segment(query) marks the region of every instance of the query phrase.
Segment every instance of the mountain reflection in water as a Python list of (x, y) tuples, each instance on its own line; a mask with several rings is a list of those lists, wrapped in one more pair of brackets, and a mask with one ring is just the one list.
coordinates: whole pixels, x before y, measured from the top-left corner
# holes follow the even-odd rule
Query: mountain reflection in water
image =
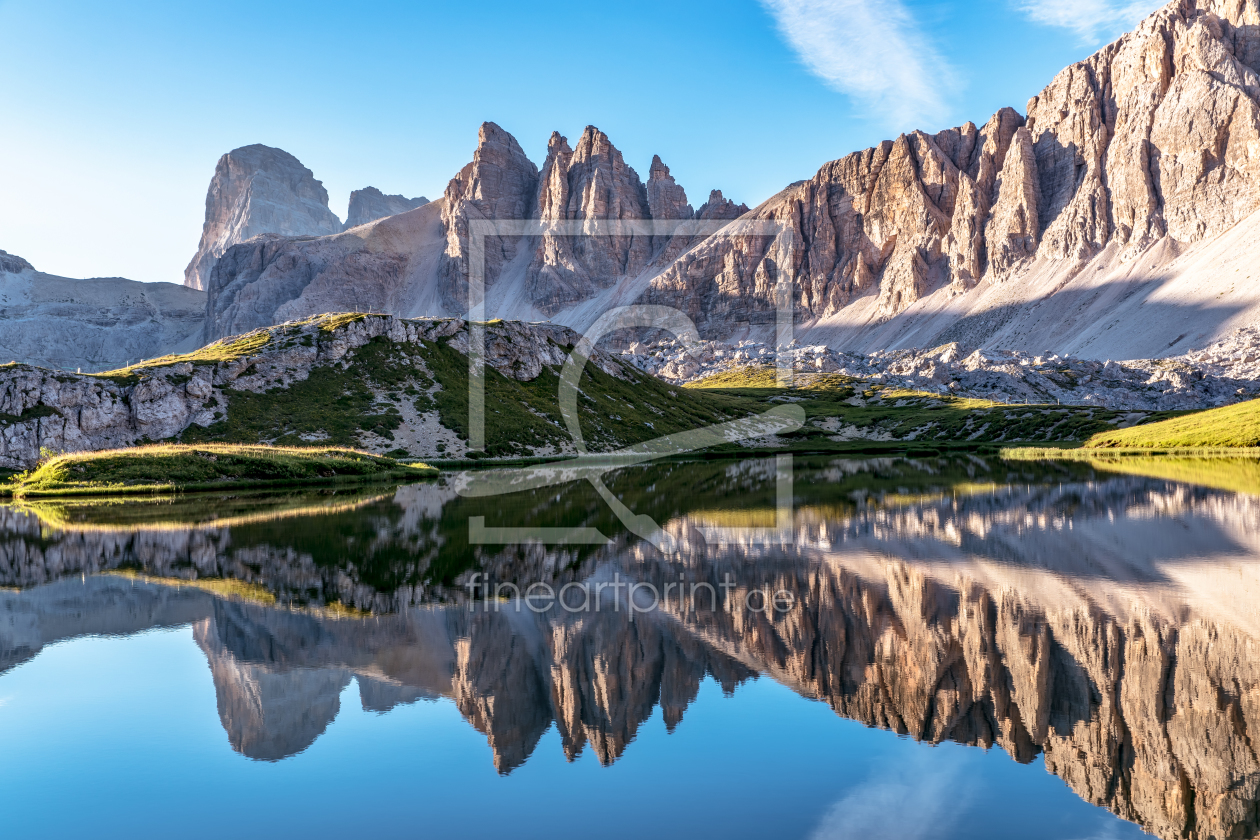
[[(1081, 797), (1161, 837), (1252, 837), (1260, 830), (1260, 764), (1253, 741), (1260, 728), (1260, 496), (1101, 469), (1096, 465), (1010, 465), (973, 459), (797, 461), (791, 533), (722, 531), (720, 526), (773, 521), (775, 461), (673, 463), (621, 471), (608, 484), (633, 511), (651, 514), (674, 539), (666, 554), (624, 533), (590, 488), (574, 484), (479, 501), (458, 497), (454, 479), (353, 496), (302, 496), (124, 505), (112, 510), (83, 505), (0, 508), (0, 586), (0, 667), (5, 673), (55, 642), (90, 634), (122, 635), (190, 624), (212, 671), (220, 720), (235, 751), (274, 762), (307, 749), (338, 715), (342, 690), (355, 679), (364, 708), (382, 712), (424, 698), (448, 698), (488, 741), (501, 774), (522, 766), (553, 726), (569, 759), (588, 749), (605, 765), (618, 761), (658, 706), (669, 730), (679, 726), (707, 676), (728, 692), (763, 675), (856, 721), (924, 741), (1000, 747), (1021, 763), (1039, 757)], [(531, 611), (516, 603), (468, 604), (466, 585), (474, 572), (497, 582), (589, 585), (617, 577), (659, 586), (677, 580), (737, 583), (717, 608), (682, 609), (675, 601), (634, 617), (605, 599), (599, 612)], [(470, 546), (468, 517), (495, 523), (594, 527), (612, 538), (607, 546)], [(788, 611), (750, 612), (744, 595), (759, 588), (793, 594)]]

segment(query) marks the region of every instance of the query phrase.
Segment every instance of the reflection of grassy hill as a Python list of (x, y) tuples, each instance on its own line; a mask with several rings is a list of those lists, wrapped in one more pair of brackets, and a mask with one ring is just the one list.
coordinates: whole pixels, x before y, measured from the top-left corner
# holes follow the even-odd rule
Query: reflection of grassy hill
[(242, 487), (388, 478), (415, 479), (436, 474), (436, 469), (422, 465), (405, 465), (392, 459), (348, 449), (217, 445), (186, 446), (165, 444), (124, 449), (56, 455), (28, 473), (19, 474), (4, 489), (19, 497), (34, 496), (134, 493), (221, 488), (226, 485)]
[[(404, 510), (391, 493), (370, 496), (365, 492), (209, 493), (187, 497), (110, 499), (107, 505), (94, 505), (85, 499), (25, 501), (19, 508), (37, 514), (49, 531), (131, 531), (227, 529), (232, 555), (308, 559), (324, 582), (318, 590), (296, 590), (283, 570), (254, 569), (249, 575), (275, 591), (283, 603), (325, 603), (336, 582), (348, 580), (385, 593), (404, 586), (451, 584), (459, 574), (497, 557), (528, 554), (528, 548), (470, 544), (469, 518), (485, 517), (487, 527), (589, 527), (615, 540), (629, 537), (622, 523), (589, 483), (580, 481), (488, 498), (467, 498), (436, 492), (444, 501), (430, 508)], [(850, 515), (861, 505), (902, 505), (912, 500), (976, 493), (1006, 481), (1030, 483), (1080, 479), (1093, 473), (1087, 466), (1027, 464), (1015, 465), (973, 457), (851, 459), (831, 457), (795, 458), (794, 503), (799, 512), (824, 512), (829, 519)], [(736, 461), (716, 458), (651, 464), (618, 469), (606, 475), (607, 487), (637, 514), (649, 515), (659, 524), (696, 515), (713, 525), (766, 527), (773, 524), (778, 490), (775, 458)], [(575, 567), (599, 550), (599, 546), (570, 546), (563, 564)], [(169, 575), (169, 570), (148, 567), (142, 556), (116, 561), (146, 573)]]
[(1003, 457), (1013, 462), (1029, 464), (1051, 462), (1086, 465), (1099, 471), (1163, 479), (1253, 495), (1260, 495), (1260, 453), (1244, 450), (1214, 456), (1209, 453), (1172, 455), (1133, 451), (1114, 451), (1091, 449), (1052, 450), (1047, 449), (1024, 449), (1004, 451)]
[(276, 596), (263, 586), (227, 578), (194, 578), (190, 579), (144, 575), (131, 570), (105, 572), (141, 582), (177, 587), (187, 587), (201, 590), (228, 600), (237, 600), (271, 606), (276, 603)]
[(344, 487), (318, 489), (272, 490), (203, 492), (191, 495), (176, 494), (152, 496), (64, 497), (23, 499), (13, 505), (18, 509), (36, 515), (45, 526), (60, 530), (129, 532), (146, 531), (168, 531), (201, 527), (230, 528), (258, 522), (349, 512), (379, 500), (392, 498), (393, 489), (383, 493), (380, 487), (361, 488)]
[(1089, 459), (1089, 463), (1101, 471), (1114, 472), (1169, 480), (1251, 495), (1260, 495), (1260, 459), (1233, 457), (1206, 457), (1140, 456), (1134, 457), (1098, 455)]
[(1234, 405), (1191, 414), (1131, 428), (1100, 433), (1093, 436), (1085, 444), (1087, 448), (1100, 449), (1134, 448), (1147, 449), (1234, 448), (1260, 447), (1260, 399)]

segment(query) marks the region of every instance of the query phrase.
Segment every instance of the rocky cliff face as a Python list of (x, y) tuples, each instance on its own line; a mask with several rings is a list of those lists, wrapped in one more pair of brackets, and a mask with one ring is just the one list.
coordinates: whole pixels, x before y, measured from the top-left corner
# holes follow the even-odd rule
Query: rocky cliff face
[(205, 293), (168, 283), (144, 283), (118, 278), (71, 279), (39, 272), (22, 258), (0, 251), (0, 359), (65, 370), (104, 370), (172, 352), (190, 350), (199, 345), (205, 317)]
[(232, 150), (219, 160), (207, 194), (205, 223), (198, 249), (185, 271), (185, 285), (195, 289), (208, 289), (213, 266), (229, 247), (259, 234), (270, 233), (291, 236), (318, 236), (336, 233), (342, 229), (341, 221), (328, 209), (328, 195), (323, 186), (297, 158), (282, 150), (257, 144)]
[[(172, 438), (192, 428), (206, 428), (228, 417), (234, 395), (290, 388), (308, 380), (315, 372), (345, 371), (353, 366), (359, 352), (374, 341), (419, 352), (441, 340), (457, 353), (468, 354), (467, 323), (457, 319), (408, 321), (387, 316), (337, 316), (275, 327), (211, 346), (198, 354), (126, 369), (103, 376), (69, 374), (23, 365), (9, 366), (0, 371), (0, 414), (8, 415), (0, 429), (0, 466), (29, 469), (38, 459), (42, 447), (64, 452), (106, 449)], [(537, 378), (546, 364), (557, 370), (578, 337), (562, 326), (505, 324), (486, 330), (486, 364), (503, 375), (523, 382)], [(414, 446), (459, 452), (462, 446), (454, 432), (442, 425), (430, 397), (442, 387), (420, 356), (403, 354), (388, 364), (413, 366), (416, 378), (430, 389), (424, 411), (398, 395), (399, 403), (390, 414), (407, 418), (409, 434), (419, 434)], [(369, 404), (350, 409), (359, 424), (375, 414), (370, 405), (388, 399), (386, 392), (365, 394)], [(372, 433), (356, 442), (368, 448), (398, 449), (397, 439)], [(592, 365), (622, 376), (622, 366), (601, 352), (592, 358)], [(311, 396), (331, 410), (342, 391), (335, 389)], [(357, 376), (362, 381), (372, 381), (373, 373), (365, 368)], [(311, 441), (328, 438), (317, 431)]]
[[(794, 245), (793, 264), (766, 270), (767, 256), (782, 249), (760, 237), (715, 236), (675, 263), (653, 281), (646, 299), (679, 307), (700, 323), (763, 320), (774, 308), (760, 279), (781, 269), (794, 272), (799, 306), (807, 317), (832, 315), (863, 294), (877, 294), (882, 309), (892, 315), (939, 285), (956, 282), (964, 288), (978, 281), (989, 258), (983, 233), (993, 207), (1013, 204), (1016, 184), (1000, 178), (1011, 139), (1024, 120), (1012, 109), (1003, 109), (981, 130), (970, 124), (933, 135), (916, 132), (826, 165), (814, 178), (791, 187), (758, 208), (752, 218), (782, 222), (788, 229), (778, 238)], [(738, 213), (716, 191), (699, 216), (726, 220)]]
[[(445, 304), (457, 311), (467, 307), (470, 247), (468, 223), (472, 220), (522, 220), (527, 218), (534, 203), (539, 177), (538, 169), (525, 155), (517, 140), (494, 123), (484, 123), (479, 130), (478, 145), (471, 163), (464, 167), (447, 186), (442, 217), (445, 247), (438, 269)], [(517, 253), (518, 237), (489, 236), (484, 239), (484, 268), (486, 285), (492, 284)]]
[(203, 340), (207, 342), (283, 322), (328, 312), (361, 311), (414, 315), (454, 311), (441, 304), (438, 284), (434, 278), (444, 250), (442, 218), (444, 199), (406, 213), (385, 217), (334, 236), (296, 239), (277, 235), (261, 235), (227, 250), (211, 275)]
[(426, 197), (408, 198), (401, 195), (385, 195), (378, 189), (370, 186), (363, 189), (353, 191), (350, 195), (347, 218), (343, 228), (347, 230), (383, 218), (412, 210), (429, 203)]
[[(873, 303), (846, 317), (868, 326), (890, 321), (931, 295), (941, 298), (938, 308), (982, 282), (997, 284), (1025, 275), (1057, 271), (1060, 285), (1109, 248), (1116, 258), (1132, 259), (1164, 240), (1188, 247), (1221, 235), (1260, 209), (1260, 168), (1250, 150), (1257, 142), (1256, 3), (1177, 0), (1142, 23), (1137, 30), (1064, 72), (1028, 104), (1026, 117), (1004, 108), (981, 130), (970, 124), (930, 136), (916, 131), (823, 167), (813, 179), (787, 189), (757, 209), (754, 217), (785, 221), (798, 246), (795, 262), (799, 316), (806, 321), (842, 315), (857, 299), (869, 295)], [(717, 238), (654, 279), (648, 299), (681, 307), (700, 320), (762, 322), (770, 308), (753, 282), (768, 253), (764, 244)], [(953, 308), (993, 309), (978, 294)]]
[[(1234, 283), (1236, 270), (1253, 263), (1260, 224), (1260, 165), (1251, 150), (1260, 140), (1260, 52), (1255, 43), (1260, 12), (1254, 0), (1175, 0), (1121, 39), (1060, 73), (1021, 113), (1006, 107), (985, 122), (931, 133), (916, 131), (841, 158), (749, 211), (716, 192), (694, 213), (666, 166), (656, 158), (644, 184), (603, 133), (589, 127), (575, 145), (554, 134), (541, 174), (508, 133), (489, 122), (481, 130), (477, 153), (447, 189), (440, 230), (392, 240), (385, 251), (408, 266), (392, 311), (407, 315), (460, 313), (466, 308), (470, 219), (539, 222), (538, 237), (491, 237), (486, 244), (487, 316), (550, 319), (584, 330), (601, 307), (640, 300), (686, 311), (710, 339), (766, 338), (774, 318), (773, 291), (779, 277), (790, 275), (801, 340), (847, 350), (930, 347), (950, 341), (986, 348), (1107, 358), (1151, 358), (1201, 348), (1239, 327), (1260, 322), (1260, 287)], [(744, 214), (786, 226), (775, 239), (725, 232), (698, 242), (691, 237), (568, 238), (544, 232), (547, 222), (609, 219), (730, 220)], [(291, 266), (271, 269), (290, 285), (305, 283), (307, 258), (296, 253)], [(348, 288), (362, 270), (366, 288), (378, 283), (379, 266), (346, 266)], [(222, 288), (252, 284), (248, 272), (223, 277)], [(414, 257), (436, 243), (443, 253), (435, 262)], [(275, 317), (261, 294), (255, 319)], [(319, 250), (321, 245), (293, 243), (294, 251)], [(312, 314), (299, 300), (286, 312)]]
[(607, 287), (620, 278), (637, 276), (647, 265), (653, 254), (652, 236), (571, 236), (548, 233), (547, 222), (560, 221), (648, 220), (652, 217), (644, 184), (603, 132), (589, 125), (572, 151), (565, 137), (553, 133), (539, 183), (534, 216), (541, 223), (542, 235), (526, 274), (526, 287), (533, 302), (543, 311), (552, 314), (592, 296), (597, 289)]
[(694, 214), (683, 187), (677, 183), (670, 173), (669, 167), (664, 164), (659, 155), (654, 155), (649, 171), (649, 179), (646, 185), (646, 194), (650, 218), (657, 220), (667, 220), (674, 219), (683, 220), (692, 218)]

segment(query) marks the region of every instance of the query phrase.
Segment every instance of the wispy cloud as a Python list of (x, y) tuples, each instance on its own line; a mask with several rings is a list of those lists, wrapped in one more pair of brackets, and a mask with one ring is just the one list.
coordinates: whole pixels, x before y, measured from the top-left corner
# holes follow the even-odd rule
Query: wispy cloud
[(896, 130), (937, 127), (949, 116), (948, 93), (955, 75), (951, 67), (942, 59), (900, 0), (760, 0), (775, 20), (781, 33), (808, 69), (834, 90), (849, 95)]
[(973, 796), (967, 784), (967, 757), (937, 753), (929, 754), (912, 755), (904, 764), (881, 767), (871, 778), (831, 806), (811, 835), (811, 840), (924, 840), (949, 834), (951, 827), (961, 820)]
[(1132, 27), (1147, 15), (1166, 4), (1165, 0), (1022, 0), (1018, 6), (1028, 18), (1037, 23), (1066, 29), (1076, 32), (1086, 44), (1095, 44), (1105, 38), (1111, 38)]
[[(1100, 817), (1097, 830), (1085, 837), (1078, 840), (1120, 840), (1121, 836), (1120, 829), (1122, 825), (1117, 818), (1108, 815)], [(1125, 823), (1125, 828), (1130, 828)]]

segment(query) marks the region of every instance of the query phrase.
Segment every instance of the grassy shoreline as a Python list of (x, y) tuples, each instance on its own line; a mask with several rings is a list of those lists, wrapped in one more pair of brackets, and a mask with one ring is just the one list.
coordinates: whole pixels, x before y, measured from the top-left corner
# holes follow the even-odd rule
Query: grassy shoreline
[(62, 454), (46, 458), (35, 469), (15, 475), (0, 487), (0, 495), (11, 498), (84, 496), (147, 495), (157, 493), (217, 491), (227, 488), (270, 488), (417, 479), (434, 476), (439, 470), (426, 464), (409, 463), (353, 449), (335, 448), (304, 448), (213, 444), (195, 445), (161, 444), (120, 449)]
[[(479, 470), (573, 461), (574, 455), (441, 459), (429, 464), (411, 463), (354, 449), (335, 447), (294, 447), (222, 443), (164, 444), (50, 456), (33, 470), (15, 475), (0, 487), (0, 497), (98, 497), (210, 492), (232, 489), (260, 489), (415, 480), (438, 474), (438, 468)], [(840, 439), (812, 426), (770, 441), (735, 443), (669, 456), (665, 460), (704, 460), (785, 454), (863, 457), (930, 457), (949, 454), (995, 455), (1010, 461), (1128, 462), (1153, 457), (1228, 459), (1260, 459), (1260, 400), (1120, 429), (1101, 431), (1084, 440), (989, 440), (923, 437), (911, 434), (889, 440), (862, 438)], [(865, 409), (871, 422), (885, 422), (901, 413), (937, 415), (951, 406), (927, 395), (896, 393), (894, 405)], [(592, 461), (616, 458), (615, 451), (590, 454)], [(1011, 431), (1023, 430), (1017, 422)]]
[(1068, 447), (1011, 447), (1001, 449), (1003, 459), (1016, 461), (1051, 460), (1093, 461), (1111, 459), (1134, 459), (1148, 457), (1250, 458), (1260, 458), (1260, 447), (1154, 447), (1104, 448), (1080, 445)]

